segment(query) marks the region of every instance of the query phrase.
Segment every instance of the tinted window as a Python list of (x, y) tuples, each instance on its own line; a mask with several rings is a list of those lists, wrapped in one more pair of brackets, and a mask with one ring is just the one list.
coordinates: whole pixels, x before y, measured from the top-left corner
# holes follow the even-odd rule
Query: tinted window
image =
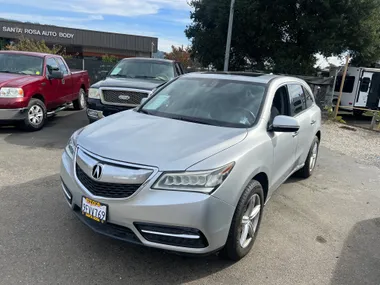
[(61, 71), (62, 71), (65, 76), (66, 74), (67, 76), (68, 72), (67, 68), (62, 59), (58, 58), (55, 60), (57, 60)]
[(288, 91), (290, 99), (291, 110), (292, 116), (296, 115), (306, 109), (306, 97), (303, 90), (302, 86), (297, 84), (292, 84), (288, 85)]
[[(355, 77), (353, 76), (346, 76), (344, 85), (343, 90), (344, 93), (351, 93), (353, 90), (355, 81)], [(339, 92), (342, 80), (342, 76), (338, 76), (336, 82), (335, 88), (335, 92)]]
[(306, 107), (308, 108), (312, 106), (314, 102), (313, 96), (309, 93), (307, 89), (303, 88), (306, 98)]
[(176, 80), (158, 92), (145, 104), (140, 112), (144, 112), (151, 115), (204, 124), (229, 127), (244, 128), (254, 125), (258, 117), (265, 93), (265, 85), (256, 83), (210, 78), (188, 78), (184, 77)]
[(371, 80), (369, 77), (366, 77), (362, 79), (362, 82), (360, 87), (360, 91), (363, 92), (368, 92), (369, 87)]
[(59, 70), (59, 67), (57, 61), (53, 58), (48, 58), (47, 61), (46, 65), (47, 67), (47, 73), (50, 74), (54, 70)]

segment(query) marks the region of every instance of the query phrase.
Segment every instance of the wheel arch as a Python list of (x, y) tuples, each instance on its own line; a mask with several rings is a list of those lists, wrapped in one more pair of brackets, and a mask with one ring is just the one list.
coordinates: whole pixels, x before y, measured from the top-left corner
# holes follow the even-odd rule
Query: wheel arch
[(318, 132), (317, 131), (316, 135), (318, 138), (320, 142), (321, 140), (321, 132), (319, 129)]
[(45, 105), (45, 99), (43, 95), (38, 93), (36, 94), (35, 94), (30, 98), (33, 99), (38, 99), (41, 100)]

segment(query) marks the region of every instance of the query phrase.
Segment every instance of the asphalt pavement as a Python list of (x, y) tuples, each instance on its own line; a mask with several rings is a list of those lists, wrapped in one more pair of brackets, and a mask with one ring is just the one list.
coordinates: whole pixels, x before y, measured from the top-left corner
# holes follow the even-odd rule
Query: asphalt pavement
[(25, 133), (13, 128), (0, 128), (0, 284), (8, 285), (17, 284), (205, 284), (279, 284), (283, 285), (306, 284), (329, 284), (333, 285), (380, 284), (380, 168), (360, 164), (350, 157), (335, 153), (322, 147), (316, 171), (309, 180), (290, 179), (275, 193), (267, 205), (259, 235), (251, 253), (239, 263), (233, 263), (220, 259), (215, 255), (204, 258), (193, 258), (180, 256), (158, 250), (129, 245), (94, 233), (77, 220), (66, 204), (60, 188), (59, 171), (60, 156), (69, 137), (77, 129), (87, 124), (84, 112), (65, 111), (49, 121), (47, 126), (41, 131), (33, 133)]

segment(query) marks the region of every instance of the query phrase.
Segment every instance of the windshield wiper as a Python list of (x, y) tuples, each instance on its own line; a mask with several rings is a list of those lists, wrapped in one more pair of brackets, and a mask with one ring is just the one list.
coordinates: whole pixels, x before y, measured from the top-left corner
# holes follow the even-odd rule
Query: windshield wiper
[(0, 70), (0, 73), (14, 73), (7, 70)]
[(138, 112), (141, 113), (149, 115), (152, 115), (152, 112), (149, 111), (144, 109), (142, 109)]
[(111, 75), (108, 77), (112, 77), (127, 78), (136, 78), (128, 75)]
[(184, 117), (178, 116), (179, 117), (175, 116), (170, 116), (169, 118), (177, 120), (189, 122), (201, 124), (207, 125), (211, 125), (215, 126), (216, 125), (199, 119), (193, 118)]

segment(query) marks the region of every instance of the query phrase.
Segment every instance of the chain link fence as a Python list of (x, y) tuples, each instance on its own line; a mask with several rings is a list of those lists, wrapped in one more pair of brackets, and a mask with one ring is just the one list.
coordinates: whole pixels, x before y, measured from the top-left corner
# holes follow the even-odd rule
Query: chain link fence
[(87, 70), (90, 80), (91, 84), (93, 84), (99, 81), (104, 79), (107, 75), (113, 68), (115, 65), (115, 63), (110, 63), (95, 59), (87, 59), (68, 58), (66, 61), (70, 69), (75, 70), (75, 69), (80, 70)]

